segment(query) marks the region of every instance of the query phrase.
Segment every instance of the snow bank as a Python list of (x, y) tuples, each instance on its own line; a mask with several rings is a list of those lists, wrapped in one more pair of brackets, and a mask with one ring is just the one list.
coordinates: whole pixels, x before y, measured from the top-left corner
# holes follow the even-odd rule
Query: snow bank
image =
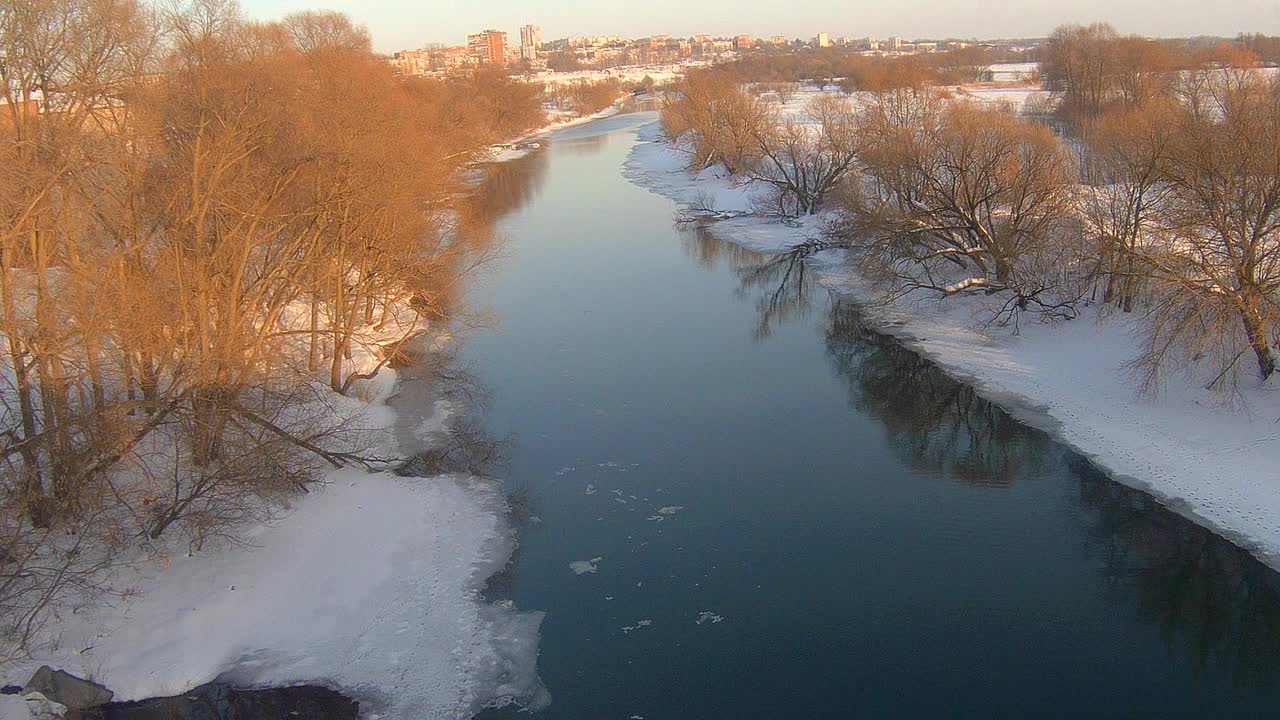
[[(1024, 323), (1018, 336), (1004, 328), (980, 329), (981, 301), (953, 299), (943, 302), (916, 298), (868, 309), (869, 317), (888, 332), (1027, 422), (1049, 432), (1108, 470), (1116, 480), (1151, 493), (1171, 508), (1241, 545), (1275, 568), (1280, 569), (1280, 388), (1273, 384), (1249, 391), (1246, 408), (1231, 408), (1195, 384), (1172, 377), (1158, 398), (1143, 398), (1126, 367), (1139, 351), (1135, 328), (1122, 318), (1099, 319), (1091, 314), (1072, 322), (1053, 325)], [(659, 129), (655, 123), (644, 126), (623, 170), (629, 180), (687, 206), (705, 193), (723, 203), (717, 210), (746, 210), (751, 202), (725, 180), (704, 174), (694, 179), (682, 170), (687, 158), (658, 141)], [(817, 220), (790, 225), (758, 217), (737, 217), (711, 226), (716, 236), (762, 252), (779, 250), (818, 233)], [(825, 285), (848, 294), (867, 296), (866, 287), (850, 274), (839, 252), (826, 252), (811, 261)]]
[(583, 124), (596, 120), (611, 117), (619, 113), (619, 106), (615, 104), (590, 115), (580, 116), (569, 113), (553, 114), (549, 112), (550, 121), (541, 127), (524, 134), (506, 143), (495, 145), (488, 148), (485, 162), (504, 162), (518, 159), (537, 149), (538, 145), (532, 141), (556, 131)]
[(64, 717), (66, 709), (63, 705), (49, 701), (41, 694), (37, 692), (26, 695), (0, 695), (0, 720), (59, 720)]
[[(22, 683), (39, 664), (48, 664), (107, 685), (122, 700), (176, 694), (218, 678), (247, 687), (304, 683), (328, 685), (359, 700), (368, 717), (457, 719), (470, 716), (486, 706), (518, 702), (536, 706), (549, 701), (535, 670), (541, 613), (520, 613), (509, 603), (490, 603), (481, 596), (486, 581), (506, 565), (516, 544), (500, 482), (462, 475), (416, 478), (346, 469), (331, 473), (325, 485), (298, 499), (279, 522), (255, 529), (244, 543), (120, 571), (114, 585), (133, 591), (114, 605), (89, 607), (57, 618), (49, 624), (50, 645), (19, 666), (5, 668), (5, 681)], [(378, 401), (376, 417), (394, 420), (392, 412)]]

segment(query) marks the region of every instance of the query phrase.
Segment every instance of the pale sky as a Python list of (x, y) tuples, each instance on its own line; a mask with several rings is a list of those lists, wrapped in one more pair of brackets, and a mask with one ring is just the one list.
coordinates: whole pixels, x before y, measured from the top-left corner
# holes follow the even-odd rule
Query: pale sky
[(491, 27), (506, 31), (518, 43), (518, 26), (529, 23), (541, 25), (544, 41), (576, 35), (619, 35), (636, 38), (658, 33), (679, 36), (699, 34), (810, 37), (821, 30), (837, 36), (993, 38), (1045, 36), (1059, 23), (1109, 21), (1121, 31), (1163, 36), (1212, 35), (1233, 36), (1241, 32), (1280, 34), (1280, 0), (639, 0), (631, 2), (611, 0), (240, 0), (247, 14), (258, 19), (273, 19), (300, 8), (341, 10), (369, 27), (377, 50), (386, 52), (420, 47), (427, 43), (464, 44), (466, 34)]

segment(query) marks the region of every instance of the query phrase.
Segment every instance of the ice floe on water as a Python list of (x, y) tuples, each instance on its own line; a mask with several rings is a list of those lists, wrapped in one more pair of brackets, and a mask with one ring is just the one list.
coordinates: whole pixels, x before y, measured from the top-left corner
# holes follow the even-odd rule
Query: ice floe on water
[(604, 559), (601, 555), (588, 560), (580, 560), (569, 563), (569, 567), (575, 574), (580, 575), (591, 573), (596, 573), (598, 569), (598, 563)]
[(672, 517), (686, 508), (676, 505), (674, 506), (666, 506), (659, 508), (656, 512), (657, 514), (648, 517), (647, 520), (657, 522), (661, 522)]
[(720, 615), (710, 611), (701, 611), (696, 621), (697, 626), (709, 623), (714, 624), (722, 622), (724, 618)]
[(650, 619), (643, 619), (638, 621), (633, 625), (625, 626), (621, 628), (624, 634), (627, 634), (638, 629), (651, 626), (654, 622)]

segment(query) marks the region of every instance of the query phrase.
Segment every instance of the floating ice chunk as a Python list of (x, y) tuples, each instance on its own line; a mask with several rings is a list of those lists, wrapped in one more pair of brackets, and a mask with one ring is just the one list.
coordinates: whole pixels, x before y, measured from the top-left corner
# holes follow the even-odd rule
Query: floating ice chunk
[(695, 624), (702, 625), (708, 623), (716, 624), (721, 622), (724, 618), (720, 615), (709, 611), (701, 611)]
[(580, 575), (588, 573), (596, 573), (598, 569), (598, 563), (604, 558), (602, 556), (595, 557), (590, 560), (584, 560), (574, 561), (569, 564), (570, 569), (576, 574)]
[(657, 512), (661, 515), (673, 515), (684, 509), (684, 506), (667, 506), (660, 508)]
[(585, 493), (587, 495), (593, 495), (597, 492), (595, 484), (589, 484), (586, 486)]
[(622, 629), (625, 635), (633, 631), (637, 630), (641, 628), (651, 626), (654, 622), (649, 619), (643, 619), (638, 621), (637, 621), (635, 625), (625, 626)]

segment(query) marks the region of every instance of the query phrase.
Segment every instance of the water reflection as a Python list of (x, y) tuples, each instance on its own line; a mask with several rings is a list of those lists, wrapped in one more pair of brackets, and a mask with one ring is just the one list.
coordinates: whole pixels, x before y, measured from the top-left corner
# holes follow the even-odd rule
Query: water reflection
[(566, 150), (571, 154), (583, 156), (597, 154), (605, 148), (609, 138), (606, 134), (590, 134), (581, 136), (565, 137), (557, 140), (557, 149)]
[(796, 254), (788, 253), (773, 257), (715, 237), (706, 223), (696, 222), (682, 226), (682, 243), (687, 254), (703, 268), (712, 269), (724, 261), (739, 277), (739, 294), (745, 296), (757, 295), (756, 304), (758, 323), (754, 334), (755, 340), (764, 340), (770, 336), (774, 328), (787, 322), (807, 317), (811, 308), (812, 296), (809, 269)]
[(535, 199), (542, 188), (549, 166), (548, 149), (544, 146), (533, 150), (524, 156), (503, 162), (487, 163), (479, 168), (477, 184), (468, 191), (459, 206), (456, 218), (458, 236), (469, 239), (476, 247), (493, 248), (497, 243), (496, 225), (506, 216), (520, 209)]
[(1004, 487), (1030, 472), (1040, 470), (1049, 453), (1050, 440), (1042, 433), (1020, 423), (998, 407), (980, 398), (971, 386), (954, 381), (928, 360), (898, 344), (895, 340), (869, 328), (856, 304), (844, 298), (832, 302), (825, 333), (827, 351), (838, 375), (848, 383), (850, 405), (881, 420), (894, 450), (914, 472), (939, 476), (974, 485)]
[(685, 253), (704, 269), (714, 269), (720, 262), (725, 262), (729, 268), (736, 270), (757, 266), (769, 260), (767, 255), (750, 250), (740, 245), (717, 239), (705, 224), (695, 223), (680, 226), (681, 232), (680, 236)]
[(1277, 686), (1276, 667), (1280, 665), (1280, 576), (1234, 545), (1160, 506), (1151, 496), (1113, 482), (1085, 459), (1073, 454), (1069, 462), (1079, 485), (1079, 496), (1091, 551), (1102, 561), (1111, 598), (1120, 605), (1132, 606), (1141, 618), (1156, 625), (1168, 646), (1188, 651), (1201, 672), (1214, 667), (1228, 670), (1238, 686)]
[(410, 456), (396, 470), (397, 474), (412, 477), (430, 477), (442, 474), (460, 473), (483, 477), (506, 477), (510, 467), (511, 439), (493, 434), (484, 422), (484, 415), (492, 407), (493, 391), (480, 380), (471, 367), (458, 360), (455, 352), (432, 347), (426, 340), (410, 345), (404, 352), (404, 358), (394, 366), (400, 376), (397, 392), (387, 403), (396, 411), (395, 435), (399, 445)]
[[(1115, 482), (1083, 457), (1060, 446), (1043, 433), (1022, 424), (967, 386), (951, 379), (929, 361), (870, 327), (857, 304), (845, 298), (826, 296), (825, 349), (838, 376), (847, 384), (849, 405), (880, 420), (897, 455), (917, 473), (976, 486), (1010, 489), (1017, 481), (1064, 479), (1076, 489), (1075, 521), (1082, 525), (1086, 556), (1095, 563), (1110, 601), (1144, 625), (1157, 627), (1171, 654), (1191, 659), (1202, 675), (1210, 670), (1228, 674), (1238, 686), (1276, 687), (1280, 655), (1280, 576), (1240, 548), (1162, 506), (1151, 496)], [(759, 328), (771, 328), (824, 296), (808, 287), (802, 264), (794, 258), (781, 257), (740, 268), (741, 292), (758, 292)], [(699, 244), (718, 243), (709, 233), (699, 233)], [(724, 250), (699, 249), (710, 258)]]

